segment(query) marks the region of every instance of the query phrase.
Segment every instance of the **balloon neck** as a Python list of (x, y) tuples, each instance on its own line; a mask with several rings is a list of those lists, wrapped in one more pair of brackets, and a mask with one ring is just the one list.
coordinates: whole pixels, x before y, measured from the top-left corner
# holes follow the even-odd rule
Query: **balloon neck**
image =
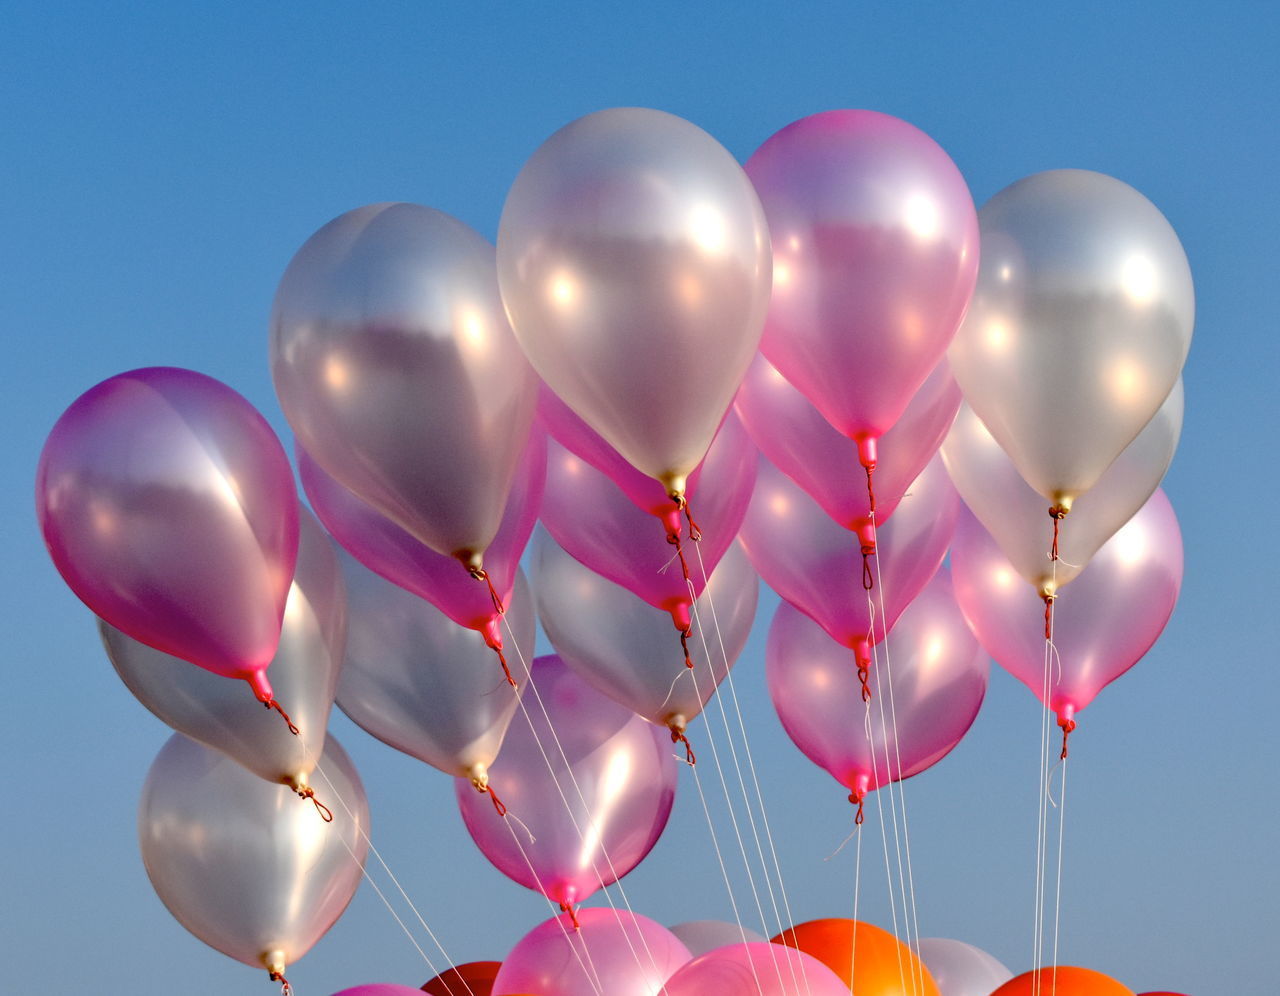
[(487, 766), (479, 761), (466, 768), (464, 773), (476, 790), (483, 793), (487, 793), (489, 789), (489, 776)]
[(687, 475), (682, 473), (668, 473), (661, 475), (657, 478), (667, 491), (668, 496), (679, 504), (683, 504), (687, 489)]
[(687, 728), (687, 718), (682, 713), (673, 713), (668, 716), (665, 721), (666, 726), (672, 733), (683, 734)]
[(860, 772), (852, 779), (851, 791), (848, 797), (849, 803), (857, 807), (854, 822), (856, 826), (861, 826), (864, 821), (864, 801), (870, 790), (870, 776)]
[(869, 680), (870, 669), (872, 661), (871, 648), (870, 643), (867, 637), (862, 636), (855, 638), (853, 646), (858, 677), (861, 685), (861, 695), (864, 703), (869, 703), (872, 696)]
[(309, 787), (309, 780), (306, 772), (287, 773), (281, 780), (281, 782), (298, 795), (304, 795)]
[(682, 633), (686, 633), (691, 630), (692, 624), (690, 603), (686, 601), (678, 601), (667, 606), (676, 629)]
[(855, 440), (857, 446), (860, 464), (866, 469), (873, 469), (877, 466), (878, 454), (877, 437), (871, 436), (859, 436)]
[(1060, 759), (1065, 761), (1068, 756), (1068, 739), (1071, 733), (1075, 731), (1077, 724), (1075, 720), (1075, 707), (1069, 703), (1064, 703), (1055, 708), (1058, 725), (1063, 730), (1062, 744)]
[(1056, 493), (1053, 497), (1054, 504), (1049, 508), (1049, 515), (1056, 519), (1065, 518), (1071, 510), (1073, 505), (1073, 496), (1068, 494), (1060, 493)]
[(285, 971), (287, 966), (284, 952), (277, 949), (265, 952), (260, 957), (260, 961), (267, 970), (273, 981), (283, 981)]
[(669, 538), (679, 537), (682, 531), (681, 508), (678, 504), (663, 510), (659, 515), (667, 534)]
[(496, 651), (502, 651), (504, 647), (500, 625), (500, 617), (496, 614), (484, 621), (480, 631), (487, 646)]
[(272, 687), (265, 674), (265, 669), (250, 672), (245, 678), (259, 701), (265, 704), (270, 704), (274, 697)]
[(869, 518), (860, 518), (854, 521), (853, 531), (858, 538), (861, 551), (864, 556), (874, 555), (876, 551), (876, 535), (874, 525)]
[(686, 718), (681, 714), (674, 714), (667, 723), (672, 743), (683, 745), (686, 752), (686, 761), (692, 768), (696, 763), (696, 756), (691, 744), (686, 735)]
[(463, 564), (472, 576), (482, 580), (484, 576), (483, 553), (466, 549), (453, 551), (452, 556)]

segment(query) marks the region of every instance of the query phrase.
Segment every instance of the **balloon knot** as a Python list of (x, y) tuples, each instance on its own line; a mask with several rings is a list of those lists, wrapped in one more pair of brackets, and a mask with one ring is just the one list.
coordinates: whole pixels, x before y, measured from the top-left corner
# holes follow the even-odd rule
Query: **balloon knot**
[(505, 615), (505, 606), (494, 585), (487, 571), (482, 568), (474, 567), (468, 569), (470, 574), (475, 580), (482, 581), (487, 585), (488, 590), (494, 610), (499, 615)]
[(1068, 510), (1058, 505), (1049, 508), (1048, 512), (1053, 522), (1053, 532), (1050, 559), (1055, 562), (1060, 559), (1059, 552), (1059, 545), (1060, 527), (1062, 519), (1067, 515)]
[(671, 740), (673, 744), (683, 744), (686, 752), (686, 763), (692, 767), (696, 764), (696, 757), (689, 740), (684, 732), (673, 726), (669, 728), (670, 732)]
[(329, 823), (333, 822), (334, 816), (331, 810), (316, 798), (313, 787), (308, 786), (300, 789), (294, 788), (295, 793), (302, 799), (311, 801), (324, 822)]
[(692, 634), (692, 627), (689, 626), (680, 631), (679, 636), (684, 656), (685, 666), (690, 669), (694, 667), (689, 648), (688, 642)]
[(872, 696), (871, 688), (869, 684), (869, 665), (859, 660), (857, 668), (857, 673), (861, 686), (861, 695), (863, 703), (870, 703)]
[(1053, 621), (1053, 607), (1056, 597), (1054, 593), (1044, 592), (1041, 596), (1045, 604), (1045, 608), (1044, 623), (1045, 623), (1044, 634), (1046, 641), (1052, 641)]
[(876, 510), (876, 502), (873, 481), (873, 477), (875, 466), (874, 462), (865, 466), (869, 507), (869, 511), (873, 517)]
[(576, 911), (571, 903), (561, 902), (559, 905), (560, 910), (568, 915), (575, 931), (579, 931), (581, 927)]
[(694, 542), (700, 542), (702, 535), (700, 528), (692, 516), (690, 506), (686, 496), (682, 494), (676, 499), (678, 508), (683, 511), (688, 524), (689, 536), (690, 540)]
[(491, 785), (487, 785), (482, 791), (489, 795), (495, 810), (500, 817), (505, 817), (508, 811), (506, 806), (493, 789)]
[(268, 978), (272, 981), (281, 983), (281, 996), (292, 996), (293, 991), (291, 986), (287, 979), (282, 972), (271, 971)]
[(1068, 739), (1070, 734), (1076, 730), (1076, 721), (1068, 719), (1067, 720), (1059, 720), (1059, 725), (1063, 730), (1062, 746), (1060, 756), (1060, 760), (1066, 760), (1068, 756)]
[(849, 803), (857, 806), (854, 822), (855, 826), (861, 826), (864, 822), (864, 805), (865, 793), (856, 789), (848, 798)]
[(666, 532), (666, 536), (667, 542), (675, 547), (676, 552), (681, 568), (683, 579), (687, 585), (691, 584), (691, 575), (684, 551), (682, 540), (679, 533)]
[(291, 734), (296, 735), (300, 735), (300, 730), (293, 722), (288, 714), (276, 700), (273, 698), (263, 704), (266, 708), (274, 710), (280, 714), (286, 723)]
[(869, 558), (875, 554), (876, 548), (874, 544), (863, 544), (861, 547), (863, 574), (862, 580), (864, 589), (869, 592), (874, 588), (874, 581)]

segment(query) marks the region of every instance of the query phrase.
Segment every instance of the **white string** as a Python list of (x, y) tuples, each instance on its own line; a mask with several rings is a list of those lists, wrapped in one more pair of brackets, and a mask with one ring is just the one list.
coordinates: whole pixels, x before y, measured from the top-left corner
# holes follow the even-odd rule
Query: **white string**
[(1067, 758), (1061, 759), (1062, 775), (1061, 799), (1059, 809), (1059, 831), (1057, 881), (1055, 899), (1054, 942), (1053, 947), (1053, 984), (1055, 993), (1058, 963), (1059, 926), (1061, 902), (1063, 858), (1063, 845), (1066, 814), (1066, 792)]

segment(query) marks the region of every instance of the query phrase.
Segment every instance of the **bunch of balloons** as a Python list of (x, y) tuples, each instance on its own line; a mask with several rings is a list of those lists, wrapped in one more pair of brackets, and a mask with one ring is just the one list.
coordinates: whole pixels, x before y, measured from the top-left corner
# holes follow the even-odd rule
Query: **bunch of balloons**
[[(747, 644), (762, 579), (782, 597), (766, 646), (768, 691), (787, 734), (861, 806), (869, 793), (937, 764), (970, 729), (986, 693), (990, 654), (1053, 708), (1063, 726), (1152, 645), (1171, 613), (1183, 569), (1177, 521), (1158, 485), (1177, 445), (1193, 305), (1188, 264), (1168, 223), (1140, 193), (1102, 174), (1053, 170), (1016, 183), (977, 211), (959, 169), (932, 139), (905, 121), (870, 111), (834, 111), (801, 119), (769, 138), (743, 167), (705, 131), (668, 113), (625, 107), (587, 115), (551, 135), (522, 168), (505, 201), (496, 246), (442, 211), (407, 203), (370, 204), (337, 217), (306, 240), (283, 273), (270, 316), (271, 370), (310, 510), (300, 504), (286, 450), (244, 397), (198, 372), (156, 367), (113, 376), (77, 399), (52, 429), (37, 471), (37, 514), (54, 565), (98, 618), (107, 653), (131, 692), (179, 733), (160, 753), (145, 786), (138, 831), (151, 882), (175, 916), (209, 945), (281, 979), (343, 911), (360, 879), (370, 819), (358, 776), (325, 728), (334, 702), (370, 735), (454, 777), (459, 812), (478, 847), (498, 869), (562, 910), (519, 943), (485, 984), (495, 993), (831, 993), (887, 994), (904, 971), (940, 996), (990, 992), (1010, 975), (983, 953), (943, 940), (911, 951), (870, 925), (826, 920), (790, 928), (774, 942), (694, 926), (674, 933), (639, 915), (580, 906), (642, 862), (666, 827), (682, 761), (697, 763), (689, 731)], [(556, 653), (532, 659), (537, 616)], [(1044, 678), (1046, 637), (1062, 662), (1057, 679)], [(247, 680), (262, 711), (225, 678)]]

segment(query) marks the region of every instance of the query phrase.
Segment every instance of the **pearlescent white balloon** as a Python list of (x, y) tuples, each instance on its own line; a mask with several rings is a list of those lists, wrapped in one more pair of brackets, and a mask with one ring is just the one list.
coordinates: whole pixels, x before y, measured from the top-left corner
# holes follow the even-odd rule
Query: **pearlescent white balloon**
[(982, 247), (977, 286), (968, 312), (948, 351), (951, 366), (965, 398), (1028, 483), (1045, 498), (1065, 508), (1094, 485), (1103, 472), (1155, 414), (1177, 381), (1189, 348), (1194, 320), (1194, 294), (1188, 261), (1173, 228), (1153, 204), (1129, 185), (1103, 174), (1082, 170), (1051, 170), (1022, 179), (994, 196), (979, 212)]
[(717, 948), (737, 943), (768, 943), (768, 938), (735, 923), (711, 920), (690, 921), (672, 926), (670, 930), (689, 950), (692, 957), (697, 957)]
[(772, 283), (770, 243), (764, 213), (752, 185), (732, 155), (702, 129), (676, 116), (649, 108), (604, 109), (572, 122), (546, 140), (523, 167), (508, 195), (498, 233), (498, 272), (502, 295), (515, 333), (536, 370), (557, 395), (634, 466), (678, 493), (707, 449), (759, 344)]
[(942, 996), (987, 996), (1013, 977), (1013, 973), (993, 956), (978, 948), (961, 941), (943, 938), (924, 938), (919, 941), (919, 953), (935, 982)]

